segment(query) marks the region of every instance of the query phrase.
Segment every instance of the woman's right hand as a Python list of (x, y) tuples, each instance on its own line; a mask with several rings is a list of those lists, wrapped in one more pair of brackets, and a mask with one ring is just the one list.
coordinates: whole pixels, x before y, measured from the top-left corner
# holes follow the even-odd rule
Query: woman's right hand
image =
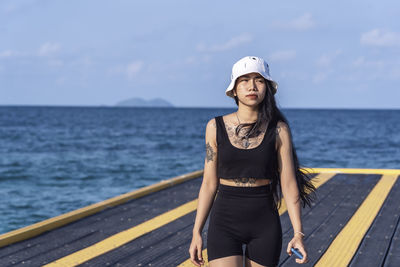
[(202, 238), (201, 234), (197, 233), (195, 234), (193, 234), (193, 235), (191, 243), (190, 248), (189, 247), (190, 258), (193, 264), (197, 265), (195, 266), (200, 266), (204, 264), (204, 261), (202, 255)]

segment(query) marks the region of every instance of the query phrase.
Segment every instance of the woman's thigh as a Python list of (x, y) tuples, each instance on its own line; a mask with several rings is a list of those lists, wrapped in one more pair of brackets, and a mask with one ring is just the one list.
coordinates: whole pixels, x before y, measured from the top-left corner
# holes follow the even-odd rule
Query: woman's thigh
[(245, 252), (246, 257), (255, 262), (261, 265), (270, 267), (278, 265), (281, 251), (282, 247), (282, 231), (279, 214), (277, 211), (270, 211), (264, 216), (260, 216), (260, 221), (256, 224), (253, 232), (252, 237), (247, 244)]
[(210, 261), (208, 263), (210, 264), (207, 266), (212, 267), (242, 267), (243, 265), (243, 256), (237, 255), (233, 255), (235, 256), (230, 256), (218, 258)]
[[(225, 258), (232, 256), (238, 256), (242, 257), (243, 253), (243, 240), (240, 235), (241, 231), (237, 229), (237, 223), (233, 218), (237, 216), (235, 208), (230, 205), (230, 201), (219, 196), (217, 197), (211, 211), (208, 228), (207, 241), (207, 253), (209, 262), (216, 259)], [(226, 260), (222, 259), (223, 263)]]
[[(222, 258), (228, 258), (231, 256), (237, 256), (242, 257), (243, 253), (243, 241), (237, 238), (237, 237), (234, 233), (230, 231), (228, 226), (219, 224), (220, 219), (218, 215), (217, 216), (214, 211), (211, 215), (208, 228), (207, 241), (207, 249), (208, 261), (210, 262), (214, 260), (221, 259), (222, 263), (226, 261)], [(231, 262), (231, 259), (227, 260)]]

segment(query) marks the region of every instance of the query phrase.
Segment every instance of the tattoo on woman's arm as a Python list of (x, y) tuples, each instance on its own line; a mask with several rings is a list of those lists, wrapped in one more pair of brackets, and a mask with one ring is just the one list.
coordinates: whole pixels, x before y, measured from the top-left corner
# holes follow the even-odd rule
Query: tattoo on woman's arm
[(209, 143), (210, 142), (207, 142), (206, 147), (206, 156), (207, 162), (212, 161), (213, 161), (215, 153), (212, 147)]

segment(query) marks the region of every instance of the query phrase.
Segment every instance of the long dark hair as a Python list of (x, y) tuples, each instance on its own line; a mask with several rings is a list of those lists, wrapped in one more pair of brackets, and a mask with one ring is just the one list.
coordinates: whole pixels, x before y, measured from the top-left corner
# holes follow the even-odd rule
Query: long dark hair
[[(288, 120), (279, 109), (276, 104), (275, 98), (272, 92), (272, 83), (264, 78), (267, 88), (264, 99), (259, 105), (257, 121), (252, 123), (242, 123), (237, 126), (236, 131), (237, 136), (242, 127), (252, 126), (247, 132), (248, 137), (256, 136), (260, 132), (260, 128), (265, 122), (268, 125), (266, 135), (267, 133), (267, 140), (275, 140), (277, 128), (277, 123), (281, 121), (285, 122), (288, 126), (292, 148), (292, 153), (295, 173), (298, 189), (299, 189), (300, 197), (303, 208), (307, 205), (311, 208), (311, 203), (315, 200), (316, 196), (315, 192), (316, 190), (315, 186), (311, 183), (311, 174), (304, 168), (300, 167), (299, 161), (297, 156), (296, 149), (293, 143), (292, 135)], [(281, 205), (281, 200), (283, 196), (280, 184), (280, 174), (277, 158), (277, 150), (276, 155), (273, 165), (274, 166), (272, 176), (272, 192), (274, 200), (274, 204), (277, 209), (279, 209)], [(239, 106), (238, 96), (234, 96), (235, 102)], [(236, 83), (233, 89), (236, 90)]]

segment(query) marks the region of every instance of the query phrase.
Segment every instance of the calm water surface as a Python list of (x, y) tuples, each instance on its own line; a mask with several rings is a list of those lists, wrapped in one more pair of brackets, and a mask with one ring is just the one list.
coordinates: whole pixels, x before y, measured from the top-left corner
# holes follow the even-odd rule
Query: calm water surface
[[(205, 153), (204, 134), (207, 121), (216, 116), (231, 113), (236, 109), (190, 108), (151, 108), (69, 107), (0, 107), (0, 234), (151, 184), (166, 179), (203, 168)], [(400, 169), (400, 110), (347, 110), (281, 109), (289, 121), (292, 130), (293, 140), (301, 165), (307, 167), (371, 168), (387, 168)]]

